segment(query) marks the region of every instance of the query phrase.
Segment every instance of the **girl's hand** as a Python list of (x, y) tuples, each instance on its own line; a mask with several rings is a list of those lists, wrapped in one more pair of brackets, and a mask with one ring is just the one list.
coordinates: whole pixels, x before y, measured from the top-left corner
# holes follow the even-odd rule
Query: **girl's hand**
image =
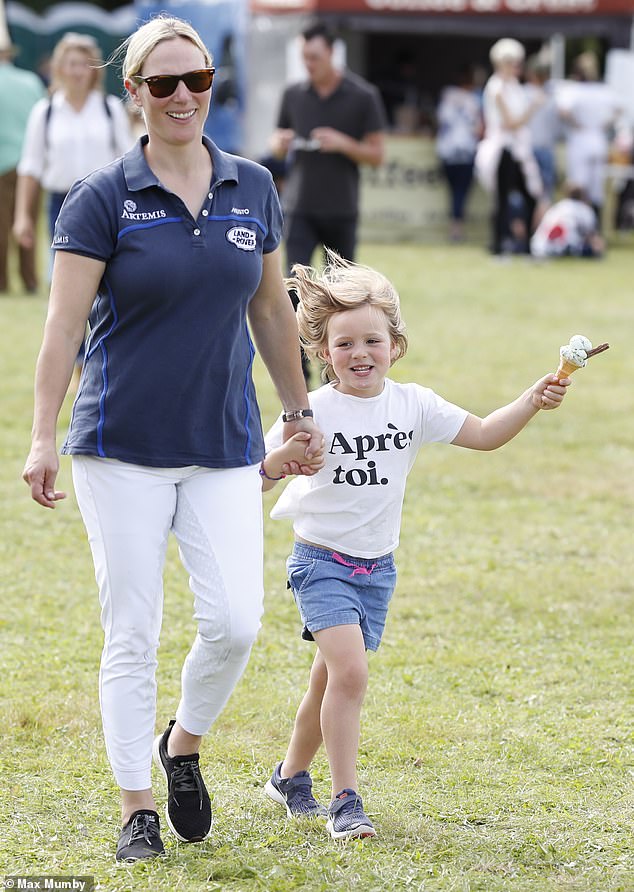
[(324, 465), (325, 461), (323, 455), (325, 442), (322, 436), (316, 452), (307, 458), (306, 453), (311, 441), (311, 434), (306, 431), (300, 431), (291, 437), (282, 448), (290, 453), (284, 456), (286, 460), (282, 465), (282, 473), (289, 475), (301, 475), (311, 476), (318, 472)]
[(550, 373), (535, 383), (532, 389), (531, 400), (534, 407), (538, 409), (549, 410), (558, 408), (561, 404), (568, 388), (572, 382), (570, 378), (557, 379), (556, 375)]

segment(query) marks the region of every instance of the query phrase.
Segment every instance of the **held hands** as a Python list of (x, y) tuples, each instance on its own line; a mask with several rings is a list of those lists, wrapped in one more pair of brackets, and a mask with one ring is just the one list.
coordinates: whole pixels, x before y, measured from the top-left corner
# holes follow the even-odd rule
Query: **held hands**
[(45, 447), (34, 445), (29, 453), (22, 476), (24, 480), (31, 489), (31, 495), (34, 500), (44, 507), (55, 508), (55, 502), (66, 498), (65, 492), (55, 490), (54, 486), (59, 467), (59, 462), (55, 445), (51, 447)]
[(554, 374), (550, 373), (535, 383), (532, 388), (530, 396), (532, 404), (536, 409), (550, 410), (558, 408), (561, 404), (564, 398), (567, 389), (571, 383), (571, 378), (558, 379)]
[(324, 443), (323, 436), (317, 450), (313, 453), (308, 454), (311, 438), (310, 432), (300, 431), (287, 440), (278, 451), (281, 464), (281, 473), (288, 475), (300, 475), (311, 476), (315, 474), (323, 467), (325, 462), (323, 455)]

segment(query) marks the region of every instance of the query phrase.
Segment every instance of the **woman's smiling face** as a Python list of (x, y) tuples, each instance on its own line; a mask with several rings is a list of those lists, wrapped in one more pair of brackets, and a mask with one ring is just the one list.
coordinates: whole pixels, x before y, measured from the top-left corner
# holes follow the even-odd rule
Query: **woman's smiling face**
[[(136, 105), (142, 108), (150, 139), (157, 138), (171, 144), (181, 144), (200, 139), (209, 110), (212, 88), (202, 93), (192, 93), (181, 79), (173, 93), (165, 98), (156, 98), (151, 95), (147, 84), (126, 80), (126, 86)], [(168, 74), (177, 75), (207, 67), (207, 61), (199, 48), (187, 38), (177, 37), (162, 41), (149, 53), (140, 73), (143, 77)]]

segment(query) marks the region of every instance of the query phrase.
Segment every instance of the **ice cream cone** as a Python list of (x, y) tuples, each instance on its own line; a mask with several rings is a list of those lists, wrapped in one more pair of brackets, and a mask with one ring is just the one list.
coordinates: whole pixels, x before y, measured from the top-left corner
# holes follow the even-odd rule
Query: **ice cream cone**
[(562, 358), (561, 357), (558, 369), (555, 373), (558, 379), (568, 378), (571, 374), (577, 370), (582, 367)]

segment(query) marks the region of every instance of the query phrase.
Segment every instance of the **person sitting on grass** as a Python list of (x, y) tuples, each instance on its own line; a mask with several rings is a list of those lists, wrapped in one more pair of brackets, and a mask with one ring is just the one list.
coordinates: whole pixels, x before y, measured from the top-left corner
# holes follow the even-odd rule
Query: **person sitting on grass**
[[(323, 361), (326, 384), (308, 396), (326, 443), (319, 460), (320, 470), (312, 476), (294, 478), (271, 511), (272, 518), (293, 517), (295, 544), (287, 563), (288, 578), (304, 625), (302, 637), (317, 642), (308, 688), (299, 707), (287, 752), (264, 787), (267, 795), (286, 809), (288, 815), (324, 817), (332, 839), (374, 836), (376, 832), (359, 795), (356, 767), (360, 730), (360, 715), (368, 678), (367, 650), (377, 651), (397, 578), (393, 554), (398, 544), (406, 479), (422, 444), (438, 441), (477, 450), (495, 450), (516, 436), (539, 411), (559, 408), (570, 382), (547, 373), (512, 402), (481, 419), (417, 383), (399, 384), (387, 377), (390, 367), (407, 352), (407, 339), (396, 290), (383, 275), (367, 267), (348, 262), (329, 251), (327, 268), (320, 274), (311, 267), (295, 265), (287, 286), (296, 290), (299, 301), (297, 314), (301, 340), (308, 355)], [(264, 490), (271, 489), (280, 478), (300, 470), (295, 458), (297, 443), (282, 444), (283, 420), (279, 419), (265, 437), (266, 456), (260, 468)], [(332, 777), (332, 796), (327, 810), (313, 796), (309, 767), (323, 741)]]
[(599, 221), (596, 213), (583, 189), (570, 183), (566, 189), (566, 197), (552, 205), (546, 212), (531, 239), (530, 246), (532, 256), (539, 258), (572, 256), (594, 258), (602, 256), (605, 250), (605, 242), (599, 230)]

